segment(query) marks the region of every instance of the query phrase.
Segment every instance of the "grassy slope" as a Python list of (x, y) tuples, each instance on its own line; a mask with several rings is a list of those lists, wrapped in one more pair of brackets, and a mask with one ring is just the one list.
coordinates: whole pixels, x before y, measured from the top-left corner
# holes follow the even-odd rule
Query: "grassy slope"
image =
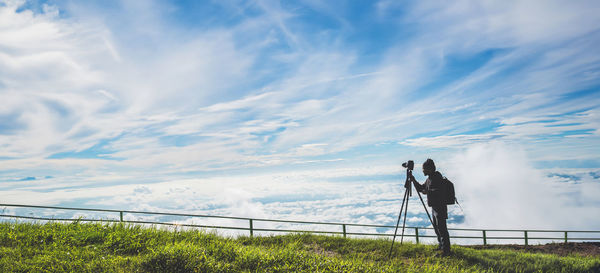
[(175, 232), (152, 228), (143, 228), (125, 225), (89, 224), (76, 223), (70, 224), (50, 223), (46, 224), (0, 223), (0, 272), (240, 272), (460, 272), (600, 272), (600, 257), (561, 257), (545, 254), (532, 254), (508, 250), (477, 250), (457, 246), (453, 248), (454, 256), (446, 258), (433, 257), (433, 246), (408, 244), (396, 246), (394, 259), (386, 259), (391, 241), (366, 239), (346, 239), (338, 237), (299, 234), (279, 236), (231, 239), (198, 231), (183, 231)]

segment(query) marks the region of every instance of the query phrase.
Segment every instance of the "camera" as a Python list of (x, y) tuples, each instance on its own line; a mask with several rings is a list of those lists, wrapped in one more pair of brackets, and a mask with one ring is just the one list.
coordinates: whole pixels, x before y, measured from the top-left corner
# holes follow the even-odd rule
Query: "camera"
[(412, 171), (414, 167), (414, 162), (411, 160), (408, 161), (404, 163), (402, 163), (402, 167), (407, 168), (407, 169)]

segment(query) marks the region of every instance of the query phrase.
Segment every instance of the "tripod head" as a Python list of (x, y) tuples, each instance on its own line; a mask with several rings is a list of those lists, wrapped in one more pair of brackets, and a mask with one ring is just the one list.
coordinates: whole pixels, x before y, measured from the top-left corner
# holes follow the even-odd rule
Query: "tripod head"
[(402, 164), (402, 166), (407, 169), (406, 179), (404, 187), (408, 192), (409, 196), (412, 196), (411, 184), (411, 180), (410, 177), (412, 177), (412, 171), (414, 168), (414, 161), (410, 160)]
[(402, 167), (407, 168), (407, 170), (408, 170), (412, 171), (414, 168), (414, 161), (410, 160), (404, 163), (402, 163)]

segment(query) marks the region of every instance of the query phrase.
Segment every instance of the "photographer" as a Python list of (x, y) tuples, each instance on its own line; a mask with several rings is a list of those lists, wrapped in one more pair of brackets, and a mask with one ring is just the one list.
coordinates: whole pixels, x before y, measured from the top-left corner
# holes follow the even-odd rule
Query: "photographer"
[(423, 174), (429, 177), (422, 185), (412, 175), (410, 175), (416, 189), (420, 192), (427, 195), (427, 200), (428, 206), (432, 207), (433, 224), (437, 237), (439, 245), (438, 249), (442, 250), (442, 256), (446, 256), (450, 254), (450, 240), (446, 222), (447, 216), (447, 206), (444, 199), (446, 189), (442, 183), (444, 183), (442, 175), (437, 171), (433, 160), (427, 159), (423, 164)]

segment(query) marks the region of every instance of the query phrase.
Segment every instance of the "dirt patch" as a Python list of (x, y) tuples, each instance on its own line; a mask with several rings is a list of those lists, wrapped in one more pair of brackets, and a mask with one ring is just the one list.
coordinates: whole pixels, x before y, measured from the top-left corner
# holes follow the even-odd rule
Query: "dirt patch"
[(542, 245), (531, 245), (527, 246), (523, 245), (488, 245), (466, 246), (475, 249), (506, 249), (537, 253), (554, 254), (562, 256), (576, 255), (587, 256), (595, 256), (600, 257), (600, 243), (594, 242), (584, 242), (580, 243), (554, 243)]
[(333, 251), (327, 250), (323, 248), (317, 244), (315, 243), (311, 243), (313, 244), (304, 244), (305, 249), (309, 251), (317, 254), (326, 256), (330, 257), (339, 256), (339, 254)]

